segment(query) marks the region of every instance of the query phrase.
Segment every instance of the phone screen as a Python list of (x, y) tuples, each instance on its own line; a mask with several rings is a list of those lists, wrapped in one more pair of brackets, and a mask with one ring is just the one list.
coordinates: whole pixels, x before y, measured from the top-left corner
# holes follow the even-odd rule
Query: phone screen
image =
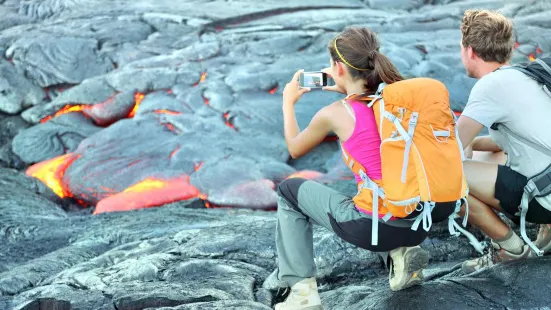
[(326, 86), (326, 79), (324, 78), (324, 74), (321, 72), (304, 72), (301, 77), (301, 79), (300, 83), (301, 87), (314, 88), (319, 88), (325, 86)]

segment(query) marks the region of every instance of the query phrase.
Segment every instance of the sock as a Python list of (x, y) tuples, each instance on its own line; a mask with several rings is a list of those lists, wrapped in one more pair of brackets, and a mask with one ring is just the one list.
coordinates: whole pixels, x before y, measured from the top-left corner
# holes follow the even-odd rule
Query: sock
[(523, 240), (511, 229), (510, 229), (507, 235), (503, 238), (494, 240), (494, 241), (507, 251), (517, 255), (522, 253), (524, 244)]

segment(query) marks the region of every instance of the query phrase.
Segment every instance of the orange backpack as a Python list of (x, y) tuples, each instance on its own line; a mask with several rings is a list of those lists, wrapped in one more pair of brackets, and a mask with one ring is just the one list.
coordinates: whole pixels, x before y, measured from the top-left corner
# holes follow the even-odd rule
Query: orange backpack
[[(437, 80), (429, 78), (413, 78), (389, 84), (382, 83), (374, 96), (360, 95), (351, 95), (344, 100), (366, 101), (373, 110), (381, 139), (380, 147), (382, 180), (372, 180), (366, 175), (364, 167), (350, 156), (341, 144), (344, 161), (351, 170), (363, 179), (358, 185), (358, 193), (353, 199), (358, 207), (373, 213), (372, 244), (377, 245), (378, 234), (377, 229), (379, 214), (384, 215), (381, 220), (386, 222), (392, 218), (409, 222), (414, 231), (423, 221), (423, 227), (427, 232), (432, 224), (431, 213), (437, 202), (456, 202), (455, 212), (449, 218), (449, 228), (451, 233), (457, 235), (454, 227), (464, 232), (454, 220), (468, 194), (468, 187), (463, 171), (464, 154), (456, 126), (456, 117), (449, 105), (449, 94), (444, 84)], [(415, 210), (422, 211), (417, 217), (404, 219)], [(463, 223), (465, 227), (468, 215), (467, 211)]]

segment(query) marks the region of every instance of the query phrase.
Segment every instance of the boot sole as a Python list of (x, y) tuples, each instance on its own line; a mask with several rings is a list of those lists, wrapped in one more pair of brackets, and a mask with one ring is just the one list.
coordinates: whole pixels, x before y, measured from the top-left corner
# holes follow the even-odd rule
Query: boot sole
[(427, 252), (421, 249), (418, 248), (410, 250), (407, 254), (405, 262), (405, 267), (407, 271), (407, 278), (404, 285), (400, 287), (395, 287), (392, 291), (397, 291), (405, 289), (413, 286), (420, 285), (424, 281), (424, 277), (422, 272), (424, 268), (428, 267), (429, 258)]

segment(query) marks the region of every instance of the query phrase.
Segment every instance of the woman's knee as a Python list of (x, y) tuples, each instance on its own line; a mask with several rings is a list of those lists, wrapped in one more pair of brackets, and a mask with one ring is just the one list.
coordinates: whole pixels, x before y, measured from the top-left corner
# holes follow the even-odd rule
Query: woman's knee
[(277, 194), (287, 202), (294, 210), (300, 211), (299, 207), (298, 198), (298, 194), (300, 186), (308, 179), (298, 178), (290, 178), (292, 179), (287, 179), (283, 181), (278, 185), (277, 190)]
[(295, 200), (295, 202), (298, 195), (298, 191), (300, 187), (307, 179), (299, 178), (291, 178), (283, 181), (278, 185), (277, 189), (277, 193), (288, 200)]

